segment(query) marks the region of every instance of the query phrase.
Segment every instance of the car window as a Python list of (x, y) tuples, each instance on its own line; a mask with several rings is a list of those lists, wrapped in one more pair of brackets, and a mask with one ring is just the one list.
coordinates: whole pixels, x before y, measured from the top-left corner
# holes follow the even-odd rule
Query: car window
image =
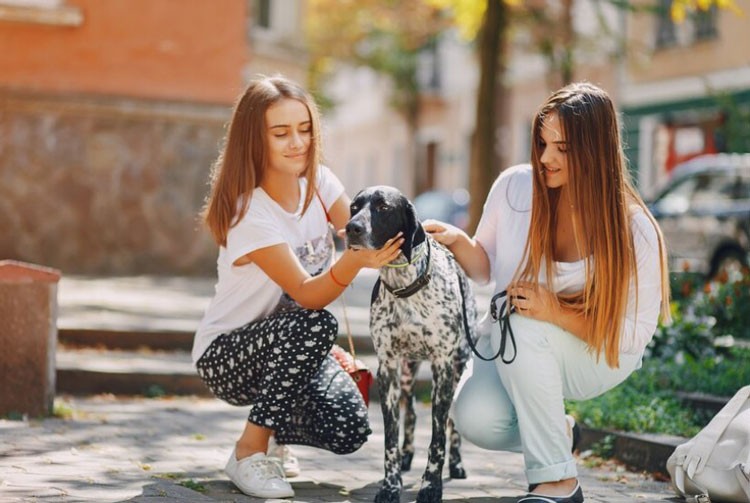
[(673, 214), (682, 213), (688, 210), (690, 206), (690, 201), (698, 180), (696, 177), (688, 177), (681, 181), (676, 183), (673, 187), (663, 194), (661, 198), (656, 203), (661, 213), (668, 214)]
[(750, 200), (750, 175), (744, 175), (744, 174), (737, 177), (736, 187), (735, 192), (735, 199), (745, 201)]
[(691, 207), (694, 209), (708, 209), (725, 206), (729, 204), (735, 199), (734, 194), (736, 191), (736, 175), (721, 173), (705, 173), (696, 176), (696, 180), (695, 189), (691, 198)]
[(660, 212), (670, 214), (681, 214), (689, 209), (696, 211), (717, 210), (727, 209), (737, 202), (750, 200), (750, 176), (740, 175), (734, 173), (714, 172), (705, 172), (690, 176), (678, 182), (666, 192), (662, 196), (657, 203)]

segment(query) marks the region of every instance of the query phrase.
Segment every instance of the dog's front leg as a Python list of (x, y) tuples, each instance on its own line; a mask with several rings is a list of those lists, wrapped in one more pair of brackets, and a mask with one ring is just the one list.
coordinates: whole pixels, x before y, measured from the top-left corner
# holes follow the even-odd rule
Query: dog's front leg
[(432, 435), (428, 453), (428, 463), (422, 478), (422, 484), (417, 497), (417, 503), (440, 502), (442, 498), (442, 474), (446, 452), (446, 425), (454, 389), (453, 364), (448, 357), (444, 361), (434, 362), (432, 366), (433, 379), (432, 400)]
[(401, 401), (404, 405), (403, 440), (401, 451), (401, 466), (402, 472), (410, 470), (415, 451), (414, 442), (416, 421), (415, 400), (415, 390), (416, 376), (421, 362), (417, 360), (410, 361), (406, 359), (402, 359), (401, 380)]
[(388, 361), (380, 361), (378, 369), (378, 385), (384, 424), (384, 438), (385, 442), (384, 463), (384, 469), (385, 475), (382, 487), (377, 494), (375, 499), (375, 503), (399, 503), (402, 486), (400, 453), (398, 443), (399, 438), (400, 392), (400, 363), (399, 358), (393, 358)]

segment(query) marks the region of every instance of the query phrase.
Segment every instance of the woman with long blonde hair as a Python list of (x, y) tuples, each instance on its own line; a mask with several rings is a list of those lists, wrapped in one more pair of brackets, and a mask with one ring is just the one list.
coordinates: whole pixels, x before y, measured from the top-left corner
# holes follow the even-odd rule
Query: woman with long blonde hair
[(573, 83), (553, 93), (539, 109), (532, 123), (531, 163), (512, 167), (500, 173), (489, 194), (474, 238), (442, 222), (426, 222), (425, 229), (451, 250), (470, 276), (479, 282), (495, 281), (494, 316), (487, 318), (473, 358), (462, 378), (451, 413), (458, 430), (471, 441), (487, 449), (516, 451), (524, 454), (529, 493), (519, 503), (580, 503), (584, 500), (572, 455), (576, 426), (572, 417), (565, 415), (563, 399), (584, 400), (613, 388), (640, 366), (644, 350), (654, 334), (660, 316), (669, 321), (669, 287), (665, 247), (659, 227), (631, 183), (620, 141), (618, 118), (613, 103), (605, 91), (588, 83)]
[(242, 493), (261, 498), (291, 498), (295, 493), (286, 478), (299, 472), (288, 450), (287, 444), (309, 445), (338, 453), (352, 453), (364, 443), (370, 432), (366, 406), (354, 382), (329, 353), (338, 334), (336, 318), (323, 308), (339, 296), (363, 267), (378, 268), (398, 257), (403, 239), (393, 238), (380, 250), (345, 250), (334, 263), (330, 224), (341, 230), (350, 218), (349, 200), (340, 181), (327, 167), (320, 165), (320, 123), (313, 99), (298, 85), (280, 76), (253, 80), (236, 103), (222, 153), (212, 169), (210, 192), (202, 215), (219, 248), (216, 291), (195, 334), (192, 355), (198, 374), (217, 397), (233, 405), (249, 407), (248, 419), (224, 470)]

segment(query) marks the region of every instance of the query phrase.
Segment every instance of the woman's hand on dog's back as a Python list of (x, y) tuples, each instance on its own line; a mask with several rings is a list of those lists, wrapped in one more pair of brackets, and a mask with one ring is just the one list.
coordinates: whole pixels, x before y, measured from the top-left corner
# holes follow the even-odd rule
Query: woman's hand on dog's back
[(470, 237), (462, 230), (450, 224), (432, 219), (427, 219), (422, 224), (423, 229), (438, 242), (448, 247), (466, 273), (471, 279), (480, 284), (486, 284), (490, 279), (490, 264), (489, 259), (483, 247), (475, 240)]
[(431, 235), (435, 240), (449, 248), (454, 244), (461, 234), (465, 234), (462, 230), (450, 224), (440, 221), (432, 219), (427, 219), (422, 224), (424, 231)]

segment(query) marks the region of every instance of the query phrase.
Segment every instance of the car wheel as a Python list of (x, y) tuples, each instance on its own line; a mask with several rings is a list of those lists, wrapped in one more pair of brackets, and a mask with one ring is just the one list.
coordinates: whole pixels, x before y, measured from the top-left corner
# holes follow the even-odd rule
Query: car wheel
[(735, 281), (742, 278), (743, 271), (748, 267), (747, 256), (740, 249), (725, 249), (717, 255), (712, 262), (711, 272), (709, 276), (712, 279), (731, 280)]

